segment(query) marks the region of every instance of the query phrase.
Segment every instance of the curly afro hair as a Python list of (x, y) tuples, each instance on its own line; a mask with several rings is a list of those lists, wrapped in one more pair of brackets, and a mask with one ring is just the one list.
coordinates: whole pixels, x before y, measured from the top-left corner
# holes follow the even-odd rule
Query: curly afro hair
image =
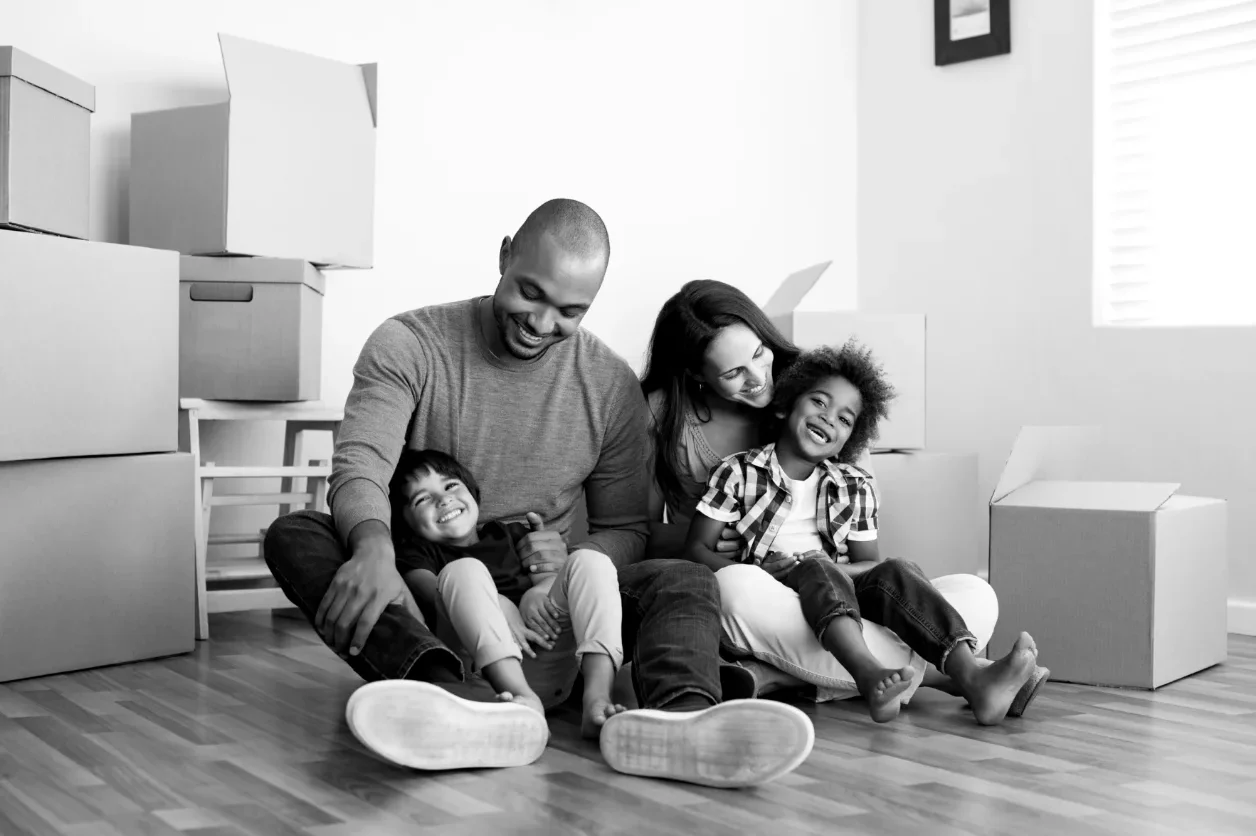
[[(838, 460), (844, 463), (855, 463), (878, 436), (880, 422), (887, 417), (889, 404), (897, 395), (886, 377), (883, 368), (874, 358), (870, 350), (851, 339), (840, 350), (825, 346), (804, 352), (786, 369), (777, 382), (772, 404), (773, 414), (789, 415), (796, 401), (820, 381), (830, 377), (842, 377), (851, 383), (861, 394), (862, 408), (848, 439), (838, 455)], [(773, 430), (779, 432), (784, 420), (779, 419)]]

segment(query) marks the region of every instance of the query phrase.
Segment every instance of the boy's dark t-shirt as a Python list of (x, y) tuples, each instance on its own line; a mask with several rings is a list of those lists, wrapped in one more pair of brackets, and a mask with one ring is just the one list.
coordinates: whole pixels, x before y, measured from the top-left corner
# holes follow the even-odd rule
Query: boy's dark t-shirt
[(518, 523), (507, 526), (497, 522), (489, 522), (478, 529), (479, 542), (467, 547), (429, 543), (409, 534), (397, 549), (397, 568), (403, 573), (415, 569), (425, 569), (437, 575), (449, 563), (465, 557), (477, 558), (489, 569), (498, 593), (518, 605), (524, 593), (532, 587), (532, 582), (521, 562), (515, 545), (527, 532), (527, 527)]

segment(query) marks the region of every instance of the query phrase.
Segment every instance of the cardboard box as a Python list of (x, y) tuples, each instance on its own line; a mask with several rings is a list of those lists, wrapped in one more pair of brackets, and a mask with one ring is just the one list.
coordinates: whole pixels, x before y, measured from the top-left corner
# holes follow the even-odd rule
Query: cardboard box
[(890, 405), (889, 419), (880, 426), (880, 436), (873, 446), (875, 450), (921, 449), (925, 447), (926, 409), (926, 317), (922, 314), (876, 314), (853, 311), (811, 311), (805, 309), (806, 298), (832, 262), (825, 262), (795, 273), (784, 280), (763, 309), (785, 336), (803, 349), (826, 345), (838, 347), (852, 337), (870, 348), (878, 361), (882, 363), (899, 396)]
[(180, 307), (179, 396), (216, 400), (281, 401), (316, 400), (321, 387), (322, 310), (325, 279), (318, 269), (307, 262), (291, 259), (181, 256), (180, 263)]
[(990, 502), (990, 580), (999, 596), (1001, 616), (989, 648), (993, 657), (1006, 653), (1021, 630), (1034, 635), (1042, 662), (1058, 681), (1153, 689), (1224, 661), (1227, 653), (1227, 504), (1222, 500), (1179, 495), (1177, 483), (1110, 482), (1088, 481), (1102, 455), (1097, 429), (1084, 427), (1024, 427), (1018, 436)]
[(976, 574), (986, 568), (986, 557), (981, 548), (981, 528), (985, 520), (985, 510), (978, 492), (978, 456), (974, 453), (944, 453), (920, 451), (879, 453), (865, 458), (867, 466), (874, 474), (880, 500), (878, 538), (882, 557), (909, 560), (921, 566), (929, 578), (952, 574)]
[(169, 249), (186, 254), (213, 255), (232, 254), (299, 259), (323, 266), (370, 268), (373, 262), (373, 240), (376, 104), (376, 65), (346, 64), (226, 35), (218, 36), (229, 89), (229, 101), (132, 115), (130, 195), (130, 235), (132, 244)]
[(0, 538), (4, 558), (0, 563), (0, 634), (8, 638), (0, 645), (0, 682), (189, 652), (194, 646), (193, 460), (189, 454), (177, 454), (84, 458), (0, 464)]
[(90, 119), (95, 106), (95, 87), (11, 46), (0, 46), (0, 226), (86, 239), (89, 234), (90, 148)]
[(0, 403), (4, 406), (0, 429), (0, 461), (80, 456), (177, 451), (178, 381), (178, 255), (172, 252), (0, 230)]

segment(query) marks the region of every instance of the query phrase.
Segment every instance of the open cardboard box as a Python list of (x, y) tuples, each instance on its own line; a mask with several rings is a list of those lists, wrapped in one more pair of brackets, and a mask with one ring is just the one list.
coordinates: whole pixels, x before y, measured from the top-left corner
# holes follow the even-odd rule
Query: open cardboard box
[(851, 336), (871, 349), (875, 357), (883, 366), (898, 395), (890, 405), (888, 419), (880, 426), (880, 436), (874, 444), (874, 450), (920, 449), (925, 447), (926, 405), (926, 317), (922, 314), (875, 314), (856, 311), (806, 310), (807, 298), (832, 262), (824, 262), (794, 273), (784, 280), (764, 307), (765, 312), (785, 336), (804, 349), (827, 345), (839, 348)]
[(218, 35), (229, 90), (227, 102), (133, 114), (131, 144), (130, 233), (132, 244), (196, 255), (244, 255), (299, 259), (326, 267), (372, 267), (377, 105), (376, 64), (352, 65), (226, 35)]
[(1051, 668), (1053, 679), (1067, 682), (1153, 689), (1224, 661), (1227, 653), (1227, 506), (1224, 500), (1179, 495), (1177, 483), (1093, 481), (1104, 455), (1097, 427), (1022, 427), (990, 501), (990, 581), (999, 597), (1000, 618), (989, 648), (992, 657), (1006, 653), (1022, 629), (1036, 639), (1041, 664)]
[(44, 232), (81, 239), (89, 238), (90, 183), (90, 119), (95, 106), (95, 87), (12, 46), (0, 46), (0, 226)]

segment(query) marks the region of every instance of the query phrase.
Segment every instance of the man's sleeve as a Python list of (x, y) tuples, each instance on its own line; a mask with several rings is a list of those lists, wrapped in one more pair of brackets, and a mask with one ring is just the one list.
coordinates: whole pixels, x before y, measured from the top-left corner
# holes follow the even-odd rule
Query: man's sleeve
[(647, 405), (636, 378), (625, 364), (620, 378), (617, 397), (608, 414), (608, 421), (598, 462), (583, 484), (588, 514), (589, 536), (584, 542), (571, 546), (572, 550), (586, 548), (607, 554), (618, 567), (628, 565), (643, 559), (649, 533), (648, 512), (649, 493), (647, 461), (649, 453)]
[(416, 408), (421, 381), (420, 348), (415, 334), (401, 322), (388, 319), (369, 337), (354, 367), (354, 382), (346, 402), (344, 418), (334, 453), (328, 500), (338, 533), (346, 544), (350, 533), (359, 524), (367, 520), (380, 520), (391, 527), (391, 511), (388, 495), (388, 486), (405, 443), (408, 429)]

